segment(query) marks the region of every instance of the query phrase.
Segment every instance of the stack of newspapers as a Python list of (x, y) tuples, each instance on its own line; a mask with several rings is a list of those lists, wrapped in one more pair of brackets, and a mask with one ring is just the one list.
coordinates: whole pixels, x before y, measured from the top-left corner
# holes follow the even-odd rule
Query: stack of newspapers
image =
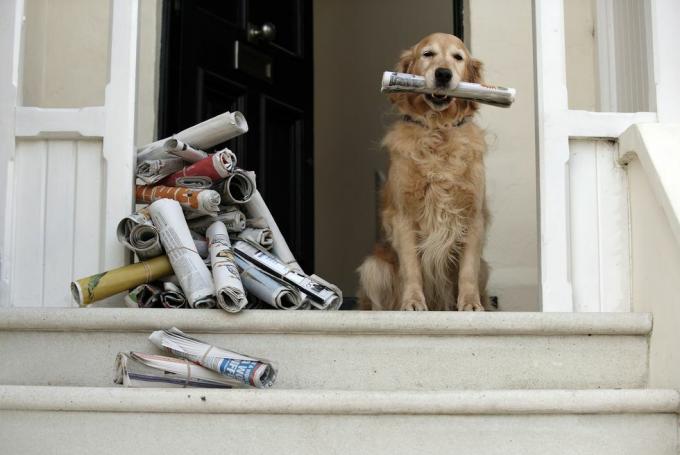
[(237, 312), (245, 308), (306, 309), (337, 310), (343, 301), (340, 289), (317, 276), (305, 274), (297, 262), (257, 188), (255, 173), (238, 168), (236, 156), (227, 148), (211, 153), (203, 151), (247, 132), (249, 127), (241, 112), (226, 112), (162, 140), (157, 141), (138, 150), (136, 174), (136, 199), (138, 210), (121, 220), (117, 227), (117, 235), (120, 243), (133, 252), (138, 261), (133, 264), (80, 279), (70, 284), (74, 299), (81, 307), (125, 291), (125, 304), (133, 307), (194, 308), (205, 309), (219, 307), (229, 312)]
[(267, 388), (272, 386), (276, 378), (276, 371), (271, 362), (239, 354), (204, 342), (188, 336), (175, 327), (167, 330), (153, 331), (149, 339), (156, 347), (177, 357), (173, 357), (137, 352), (120, 352), (116, 359), (116, 374), (113, 382), (129, 387), (196, 387), (219, 388), (240, 388), (244, 387)]

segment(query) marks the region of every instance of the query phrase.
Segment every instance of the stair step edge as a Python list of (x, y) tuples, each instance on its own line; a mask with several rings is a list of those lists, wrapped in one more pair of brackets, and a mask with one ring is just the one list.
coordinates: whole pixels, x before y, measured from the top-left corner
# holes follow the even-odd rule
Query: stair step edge
[(652, 331), (652, 315), (648, 313), (538, 313), (406, 312), (347, 312), (248, 310), (233, 315), (219, 310), (171, 309), (92, 308), (16, 309), (0, 309), (0, 331), (85, 331), (146, 332), (175, 326), (186, 332), (201, 333), (267, 333), (344, 334), (395, 334), (440, 336), (471, 335), (534, 335), (549, 336), (572, 335), (617, 335), (646, 336)]
[(396, 391), (392, 392), (378, 391), (265, 390), (163, 389), (144, 389), (96, 387), (12, 386), (0, 386), (0, 410), (166, 413), (253, 414), (381, 415), (385, 414), (432, 415), (616, 414), (679, 413), (680, 395), (676, 390), (658, 389), (527, 390), (441, 391)]

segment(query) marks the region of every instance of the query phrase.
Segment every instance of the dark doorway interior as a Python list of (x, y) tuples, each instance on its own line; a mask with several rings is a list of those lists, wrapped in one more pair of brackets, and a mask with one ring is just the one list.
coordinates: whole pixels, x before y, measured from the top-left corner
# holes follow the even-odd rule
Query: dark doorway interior
[(236, 153), (240, 167), (257, 172), (258, 187), (301, 266), (310, 273), (314, 270), (313, 164), (313, 113), (312, 10), (311, 0), (164, 0), (163, 10), (158, 127), (159, 137), (165, 137), (225, 111), (241, 111), (249, 123), (249, 133), (216, 148), (227, 146)]

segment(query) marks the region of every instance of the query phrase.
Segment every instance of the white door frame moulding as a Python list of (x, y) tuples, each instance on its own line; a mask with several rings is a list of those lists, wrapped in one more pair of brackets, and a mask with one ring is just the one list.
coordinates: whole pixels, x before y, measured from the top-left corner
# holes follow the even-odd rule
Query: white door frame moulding
[(105, 208), (101, 248), (104, 268), (109, 269), (123, 265), (126, 261), (125, 252), (118, 242), (112, 227), (134, 208), (134, 191), (133, 182), (135, 158), (135, 117), (139, 0), (111, 0), (111, 27), (110, 56), (104, 106), (66, 109), (27, 107), (21, 106), (21, 64), (24, 11), (24, 0), (7, 0), (0, 2), (0, 59), (12, 65), (0, 65), (0, 186), (0, 265), (0, 306), (9, 306), (11, 267), (7, 259), (12, 257), (12, 238), (7, 217), (11, 215), (8, 201), (12, 201), (12, 169), (17, 139), (67, 139), (102, 138), (103, 158), (105, 162)]
[[(680, 80), (680, 70), (674, 39), (671, 32), (680, 24), (680, 3), (675, 0), (652, 0), (652, 16), (654, 64), (661, 72), (655, 70), (658, 113), (650, 112), (626, 113), (577, 111), (569, 109), (566, 79), (566, 62), (563, 0), (533, 0), (536, 104), (539, 220), (541, 269), (540, 290), (542, 311), (575, 311), (571, 272), (572, 251), (569, 212), (569, 179), (570, 139), (606, 139), (616, 141), (620, 135), (630, 127), (639, 123), (652, 123), (680, 117), (680, 84), (669, 83)], [(610, 90), (604, 94), (603, 105), (615, 103)], [(606, 73), (604, 81), (615, 78), (615, 74)], [(617, 253), (610, 251), (601, 251), (600, 255), (607, 256)], [(613, 70), (614, 65), (605, 65), (603, 69)], [(664, 104), (660, 99), (665, 96), (670, 96)], [(605, 4), (609, 0), (600, 0), (598, 4)], [(612, 46), (610, 42), (597, 44)], [(598, 10), (608, 10), (601, 5)], [(604, 87), (605, 91), (613, 87)]]

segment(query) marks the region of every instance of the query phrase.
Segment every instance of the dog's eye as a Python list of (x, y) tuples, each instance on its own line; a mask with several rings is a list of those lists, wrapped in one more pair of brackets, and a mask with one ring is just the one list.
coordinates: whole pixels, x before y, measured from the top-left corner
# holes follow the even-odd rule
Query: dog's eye
[(463, 60), (463, 56), (461, 54), (457, 53), (455, 54), (453, 54), (454, 59), (458, 60), (459, 61)]
[(425, 57), (432, 57), (436, 54), (432, 51), (429, 50), (422, 53), (424, 54), (421, 54)]

